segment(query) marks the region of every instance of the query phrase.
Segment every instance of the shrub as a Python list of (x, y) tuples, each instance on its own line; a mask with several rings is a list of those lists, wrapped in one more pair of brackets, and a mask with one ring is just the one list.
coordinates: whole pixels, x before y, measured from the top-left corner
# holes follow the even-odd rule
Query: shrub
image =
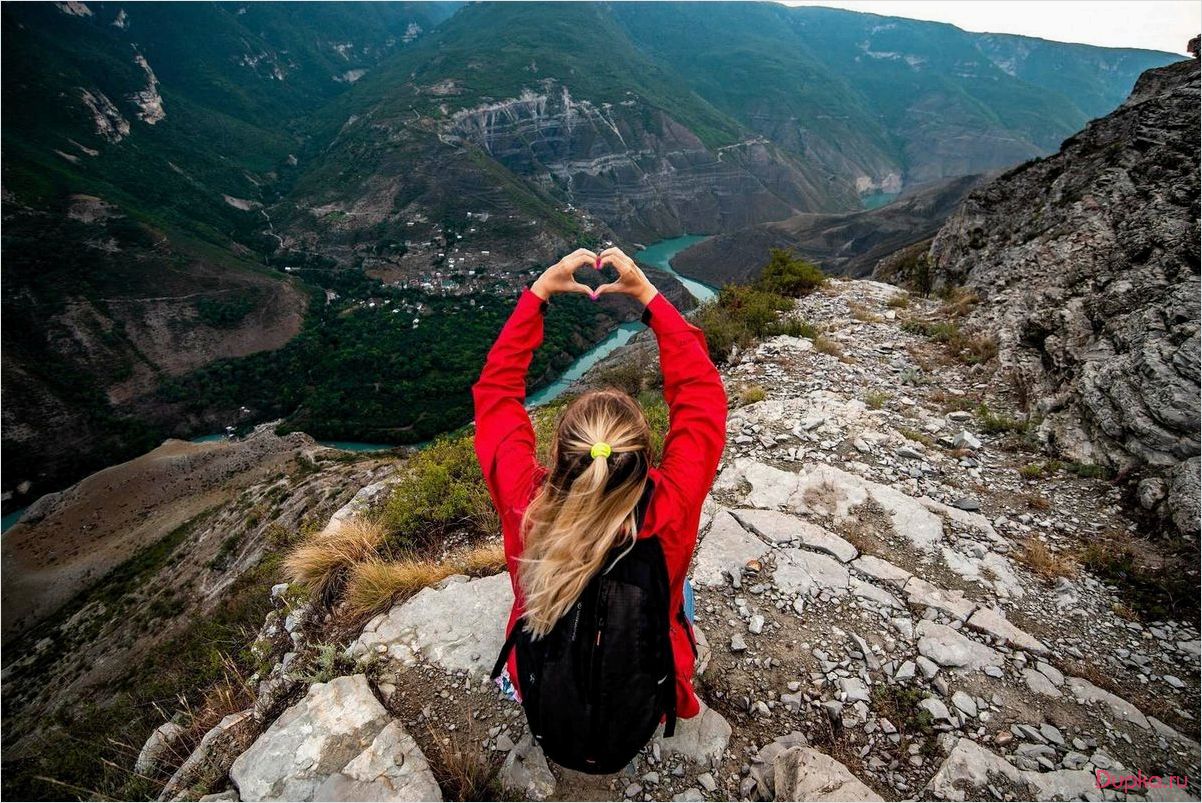
[(817, 337), (819, 333), (815, 327), (808, 323), (797, 318), (785, 317), (768, 326), (766, 333), (769, 336), (783, 335), (811, 339)]
[(836, 341), (823, 335), (819, 335), (812, 340), (816, 351), (841, 359), (843, 359), (844, 355), (842, 348)]
[(782, 249), (771, 249), (769, 261), (762, 270), (757, 285), (760, 289), (773, 293), (794, 297), (808, 295), (826, 282), (826, 276), (816, 265), (795, 256), (789, 251)]
[(760, 385), (751, 385), (743, 389), (740, 393), (739, 400), (741, 405), (747, 405), (759, 402), (764, 400), (766, 396), (765, 390)]
[(980, 421), (982, 429), (987, 432), (996, 433), (1012, 432), (1021, 434), (1026, 432), (1029, 426), (1027, 421), (1019, 419), (1003, 414), (994, 414), (985, 403), (981, 403), (977, 409), (977, 415)]
[(882, 322), (882, 318), (869, 310), (865, 305), (855, 302), (851, 302), (848, 306), (852, 317), (856, 320), (863, 322), (874, 323)]
[(399, 482), (385, 504), (381, 520), (388, 533), (390, 543), (403, 546), (412, 546), (441, 534), (452, 527), (466, 525), (480, 533), (492, 533), (498, 529), (497, 518), (480, 470), (474, 448), (472, 434), (468, 434), (440, 438), (408, 459)]
[(929, 448), (933, 448), (935, 444), (934, 440), (929, 435), (909, 428), (900, 428), (897, 432), (907, 439), (921, 444)]
[(891, 395), (885, 392), (875, 391), (867, 394), (865, 398), (865, 403), (868, 408), (873, 410), (880, 409)]
[(738, 285), (728, 285), (721, 290), (716, 299), (701, 306), (692, 320), (705, 334), (711, 359), (720, 364), (726, 362), (733, 347), (745, 348), (758, 339), (769, 335), (783, 333), (778, 327), (784, 328), (778, 320), (780, 312), (792, 309), (793, 301), (785, 296), (751, 287)]
[(887, 307), (898, 309), (905, 309), (909, 307), (910, 303), (910, 298), (908, 294), (904, 293), (900, 293), (893, 296), (886, 302)]

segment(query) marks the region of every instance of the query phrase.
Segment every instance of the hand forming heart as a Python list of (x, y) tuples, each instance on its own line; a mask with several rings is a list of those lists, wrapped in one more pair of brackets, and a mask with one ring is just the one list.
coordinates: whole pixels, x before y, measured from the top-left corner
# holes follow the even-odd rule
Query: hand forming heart
[[(657, 291), (634, 261), (618, 248), (612, 247), (598, 254), (586, 249), (577, 249), (543, 272), (530, 288), (535, 295), (544, 300), (555, 294), (565, 292), (584, 293), (594, 300), (603, 295), (613, 293), (624, 294), (635, 298), (645, 305), (656, 295)], [(575, 279), (575, 271), (590, 264), (599, 271), (606, 264), (612, 264), (618, 272), (617, 280), (599, 286), (595, 291)]]

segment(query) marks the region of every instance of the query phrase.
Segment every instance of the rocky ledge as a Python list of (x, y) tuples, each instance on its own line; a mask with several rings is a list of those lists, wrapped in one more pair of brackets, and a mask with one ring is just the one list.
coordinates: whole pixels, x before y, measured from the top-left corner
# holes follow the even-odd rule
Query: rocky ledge
[[(795, 314), (826, 330), (820, 339), (776, 337), (743, 354), (724, 376), (733, 396), (758, 386), (765, 398), (731, 410), (726, 458), (705, 509), (692, 577), (697, 591), (697, 626), (706, 644), (696, 670), (703, 711), (668, 740), (657, 736), (624, 771), (593, 778), (551, 767), (528, 737), (520, 707), (501, 698), (486, 676), (500, 642), (512, 591), (507, 577), (451, 577), (384, 612), (339, 644), (345, 675), (315, 680), (291, 674), (287, 654), (260, 683), (260, 705), (217, 726), (165, 791), (165, 797), (188, 797), (198, 778), (227, 778), (208, 799), (413, 800), (463, 795), (463, 766), (479, 767), (503, 798), (645, 800), (1145, 799), (1143, 793), (1098, 789), (1098, 780), (1136, 774), (1198, 778), (1198, 622), (1135, 620), (1124, 607), (1121, 591), (1080, 568), (1049, 580), (1030, 557), (1033, 542), (1062, 557), (1106, 529), (1133, 528), (1109, 482), (1064, 474), (1031, 481), (1017, 472), (1034, 447), (990, 431), (959, 402), (970, 397), (998, 408), (1007, 400), (991, 390), (990, 368), (939, 361), (941, 345), (901, 329), (896, 288), (872, 282), (837, 282), (799, 303)], [(322, 618), (278, 588), (278, 606), (259, 639), (285, 639), (297, 650), (322, 630)], [(1146, 799), (1197, 799), (1194, 786), (1151, 790)], [(922, 314), (931, 303), (911, 298), (908, 314)], [(279, 714), (263, 714), (278, 700), (292, 703)]]

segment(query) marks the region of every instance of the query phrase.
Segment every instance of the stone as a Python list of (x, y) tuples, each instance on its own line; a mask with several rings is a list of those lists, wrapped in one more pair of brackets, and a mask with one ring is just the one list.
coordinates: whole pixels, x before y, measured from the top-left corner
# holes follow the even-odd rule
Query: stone
[(964, 496), (958, 498), (951, 503), (953, 507), (966, 511), (973, 512), (980, 510), (980, 501), (973, 497)]
[(958, 449), (963, 448), (974, 450), (980, 449), (982, 445), (981, 441), (972, 434), (966, 430), (962, 430), (953, 438), (953, 446)]
[(1064, 746), (1065, 741), (1059, 729), (1048, 723), (1042, 723), (1039, 727), (1040, 734), (1050, 743), (1055, 745)]
[(973, 612), (967, 622), (968, 626), (995, 637), (1001, 639), (1011, 646), (1031, 652), (1038, 653), (1047, 653), (1047, 647), (1039, 640), (1010, 623), (998, 609), (982, 607)]
[(397, 720), (385, 726), (366, 749), (348, 763), (342, 770), (331, 775), (316, 790), (313, 800), (364, 801), (441, 801), (441, 791), (420, 748)]
[(690, 803), (696, 803), (707, 800), (705, 796), (699, 789), (691, 788), (673, 796), (671, 801), (686, 801)]
[(1019, 799), (1038, 800), (1072, 800), (1092, 797), (1097, 791), (1093, 775), (1086, 771), (1063, 770), (1044, 772), (1022, 770), (968, 738), (962, 737), (957, 740), (938, 770), (925, 787), (927, 792), (940, 799), (954, 801), (993, 799), (996, 795), (989, 790), (997, 789), (1000, 783)]
[(775, 800), (808, 801), (882, 801), (883, 799), (850, 772), (847, 767), (830, 756), (812, 748), (799, 746), (790, 748), (777, 756), (774, 761)]
[(850, 587), (852, 594), (859, 598), (873, 603), (883, 608), (898, 610), (905, 610), (905, 605), (891, 593), (873, 584), (852, 576)]
[(939, 674), (939, 665), (924, 655), (919, 655), (914, 661), (922, 672), (922, 676), (928, 680)]
[(736, 633), (732, 635), (729, 648), (732, 653), (739, 653), (743, 652), (748, 648), (741, 634)]
[(709, 529), (697, 550), (691, 579), (695, 585), (705, 588), (718, 588), (726, 586), (726, 575), (733, 570), (741, 570), (749, 561), (760, 559), (770, 550), (765, 542), (742, 527), (729, 511), (723, 510), (715, 515)]
[(951, 700), (954, 706), (962, 712), (968, 717), (975, 718), (978, 713), (978, 709), (974, 699), (962, 690), (958, 690), (953, 693)]
[(748, 631), (754, 635), (758, 635), (762, 633), (765, 623), (765, 619), (761, 614), (756, 614), (751, 617), (748, 626)]
[(232, 788), (221, 792), (205, 795), (198, 798), (199, 803), (217, 803), (227, 801), (239, 801), (238, 792)]
[(556, 789), (556, 780), (550, 769), (541, 747), (535, 745), (528, 732), (508, 754), (502, 766), (498, 776), (504, 788), (521, 792), (526, 800), (545, 801), (554, 796)]
[(253, 742), (257, 732), (252, 708), (225, 717), (204, 735), (198, 745), (179, 767), (160, 792), (160, 800), (172, 800), (187, 793), (196, 784), (211, 782), (211, 778), (219, 778), (226, 774), (237, 757)]
[(847, 590), (850, 578), (847, 568), (838, 561), (828, 556), (799, 549), (788, 549), (780, 552), (773, 578), (776, 588), (787, 594), (807, 594), (819, 590), (828, 590), (838, 594)]
[(1055, 687), (1062, 687), (1065, 681), (1064, 675), (1060, 671), (1050, 664), (1042, 660), (1038, 660), (1035, 665), (1035, 669), (1046, 677)]
[(1074, 677), (1067, 677), (1066, 681), (1070, 691), (1075, 697), (1088, 701), (1101, 703), (1107, 706), (1119, 718), (1132, 723), (1144, 729), (1150, 729), (1151, 725), (1143, 713), (1131, 703), (1113, 694), (1094, 685), (1084, 678)]
[(286, 710), (232, 765), (229, 775), (243, 800), (441, 800), (441, 792), (419, 747), (374, 697), (364, 674), (339, 677), (327, 683), (314, 684), (300, 702)]
[(917, 707), (928, 712), (934, 721), (951, 721), (952, 718), (950, 712), (944, 703), (936, 697), (927, 697), (920, 701)]
[(716, 765), (726, 748), (731, 734), (731, 727), (724, 717), (702, 703), (698, 715), (688, 719), (677, 719), (675, 734), (670, 738), (663, 738), (661, 725), (654, 738), (660, 742), (663, 753), (668, 756), (678, 756), (706, 765)]
[(875, 580), (892, 584), (901, 587), (912, 577), (911, 573), (891, 563), (873, 555), (863, 555), (850, 563), (853, 569)]
[(865, 683), (858, 678), (841, 678), (839, 682), (840, 690), (844, 695), (846, 703), (861, 701), (866, 703), (870, 701), (870, 696), (869, 691)]
[(186, 729), (174, 722), (168, 721), (154, 730), (144, 743), (135, 762), (134, 769), (135, 773), (148, 776), (153, 774), (161, 761), (171, 757), (180, 741), (187, 733)]
[(712, 774), (708, 772), (697, 775), (697, 783), (707, 792), (711, 793), (717, 791), (717, 784)]
[(425, 588), (408, 600), (393, 607), (387, 614), (373, 619), (347, 650), (348, 657), (357, 659), (377, 653), (382, 645), (388, 658), (408, 666), (415, 664), (419, 655), (449, 671), (465, 671), (476, 677), (487, 676), (504, 640), (504, 629), (513, 601), (512, 585), (508, 573), (501, 574), (449, 585), (441, 589)]
[(911, 577), (906, 583), (903, 589), (911, 605), (919, 607), (931, 607), (943, 611), (955, 619), (963, 620), (968, 618), (976, 606), (971, 601), (964, 599), (963, 591), (951, 591), (938, 588), (920, 577)]
[(894, 675), (894, 680), (903, 682), (911, 680), (915, 676), (916, 666), (915, 661), (907, 660), (903, 662)]
[(845, 563), (857, 557), (859, 551), (843, 538), (815, 524), (782, 512), (771, 510), (741, 510), (730, 511), (743, 525), (771, 543), (780, 545), (796, 542), (809, 549), (825, 553)]
[(940, 666), (962, 670), (982, 669), (987, 666), (1000, 666), (1003, 657), (992, 648), (972, 640), (949, 627), (934, 622), (923, 620), (918, 625), (918, 649), (920, 654)]
[(1057, 698), (1061, 697), (1061, 692), (1056, 686), (1046, 675), (1031, 668), (1027, 668), (1022, 670), (1023, 677), (1029, 689), (1038, 694), (1052, 698)]

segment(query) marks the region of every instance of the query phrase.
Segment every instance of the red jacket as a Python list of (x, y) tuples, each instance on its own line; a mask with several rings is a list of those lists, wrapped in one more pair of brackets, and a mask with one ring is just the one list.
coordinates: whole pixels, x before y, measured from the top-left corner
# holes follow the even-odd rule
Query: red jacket
[[(712, 484), (725, 441), (726, 396), (719, 374), (710, 359), (702, 332), (686, 321), (660, 293), (647, 306), (643, 318), (658, 339), (664, 384), (663, 393), (669, 408), (670, 425), (660, 466), (649, 471), (654, 488), (640, 535), (659, 537), (667, 563), (673, 612), (681, 609), (683, 586), (696, 544), (702, 503)], [(522, 515), (547, 473), (535, 456), (535, 434), (524, 406), (526, 374), (534, 351), (542, 342), (544, 302), (527, 289), (522, 292), (516, 307), (491, 350), (478, 382), (473, 387), (476, 431), (475, 447), (491, 497), (500, 515), (507, 563), (514, 589), (515, 602), (509, 618), (507, 633), (523, 612), (523, 599), (517, 578), (518, 559), (522, 551), (520, 524)], [(677, 715), (684, 718), (695, 716), (700, 707), (692, 688), (694, 658), (689, 635), (673, 615), (670, 635), (676, 663)], [(518, 674), (511, 654), (508, 673), (515, 684)]]

